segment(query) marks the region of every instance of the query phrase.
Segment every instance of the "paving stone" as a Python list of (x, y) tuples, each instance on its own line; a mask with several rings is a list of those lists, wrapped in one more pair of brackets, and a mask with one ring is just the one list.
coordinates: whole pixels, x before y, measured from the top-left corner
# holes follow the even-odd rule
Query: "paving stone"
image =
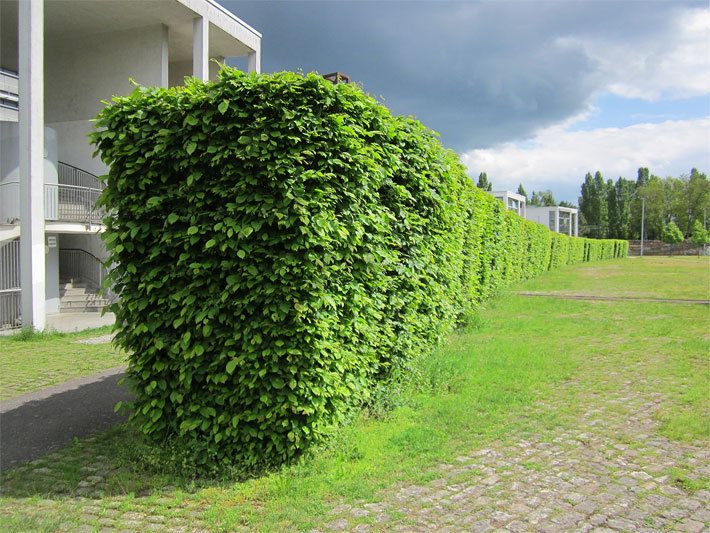
[(613, 529), (623, 531), (636, 531), (637, 527), (632, 521), (622, 518), (610, 518), (607, 522), (607, 526)]
[(692, 533), (701, 533), (704, 529), (705, 525), (701, 522), (689, 519), (687, 519), (680, 523), (676, 525), (676, 530)]
[(332, 531), (344, 531), (348, 528), (349, 522), (345, 519), (339, 519), (329, 523), (325, 526), (327, 530)]

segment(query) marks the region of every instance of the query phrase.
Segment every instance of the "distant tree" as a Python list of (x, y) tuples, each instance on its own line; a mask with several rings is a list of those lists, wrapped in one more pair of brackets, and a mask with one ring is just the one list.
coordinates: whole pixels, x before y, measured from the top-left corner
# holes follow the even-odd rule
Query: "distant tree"
[(636, 187), (643, 187), (647, 185), (650, 179), (650, 175), (648, 167), (642, 167), (638, 169), (637, 176)]
[(684, 238), (682, 232), (675, 223), (676, 222), (671, 221), (663, 227), (661, 237), (663, 242), (670, 244), (675, 244), (683, 242)]
[(579, 199), (580, 218), (583, 226), (586, 226), (584, 233), (588, 236), (598, 238), (606, 238), (608, 231), (608, 201), (607, 186), (600, 172), (598, 170), (592, 178), (591, 173), (587, 173), (581, 188), (581, 195)]
[(553, 206), (557, 205), (554, 194), (549, 190), (534, 192), (532, 198), (531, 205), (536, 206), (542, 206), (546, 207)]
[(561, 201), (557, 204), (561, 207), (564, 207), (576, 209), (577, 207), (576, 205), (570, 202), (566, 201)]
[(522, 184), (523, 183), (519, 184), (517, 191), (517, 194), (524, 196), (526, 200), (526, 202), (528, 201), (528, 197), (526, 192)]
[(618, 196), (618, 192), (612, 179), (608, 179), (606, 183), (607, 207), (607, 221), (608, 227), (606, 236), (610, 238), (621, 238), (619, 235), (619, 229), (621, 225), (621, 216), (620, 212), (621, 208), (621, 200)]
[(484, 171), (479, 174), (478, 182), (477, 183), (477, 187), (485, 191), (492, 191), (492, 183), (488, 181), (487, 175)]
[(668, 209), (668, 194), (671, 188), (660, 177), (652, 175), (649, 179), (648, 184), (637, 189), (637, 193), (633, 203), (634, 209), (634, 225), (637, 230), (636, 234), (640, 235), (642, 208), (641, 198), (645, 199), (645, 238), (652, 240), (662, 240), (662, 234), (664, 226), (672, 219)]
[(615, 183), (610, 179), (606, 181), (607, 203), (607, 225), (608, 223), (607, 237), (619, 239), (629, 239), (630, 226), (631, 196), (635, 188), (635, 182), (619, 177)]
[(694, 222), (692, 233), (690, 239), (694, 244), (710, 244), (710, 232), (703, 227), (703, 224), (699, 219)]

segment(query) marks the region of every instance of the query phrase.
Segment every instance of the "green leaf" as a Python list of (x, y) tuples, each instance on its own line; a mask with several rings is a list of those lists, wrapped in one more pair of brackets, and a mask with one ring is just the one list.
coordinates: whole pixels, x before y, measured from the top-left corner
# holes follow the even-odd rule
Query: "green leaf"
[(194, 235), (198, 233), (199, 229), (197, 226), (190, 226), (187, 231), (187, 234), (190, 235)]
[(229, 106), (229, 102), (227, 100), (223, 100), (218, 106), (218, 109), (221, 114), (224, 114), (227, 110)]
[(237, 361), (233, 359), (227, 363), (226, 368), (227, 373), (231, 375), (234, 371), (237, 365)]
[(167, 218), (168, 223), (172, 224), (176, 222), (179, 218), (179, 217), (177, 214), (173, 213), (171, 213)]
[(192, 155), (196, 149), (197, 145), (195, 142), (189, 142), (186, 147), (186, 151), (188, 155)]

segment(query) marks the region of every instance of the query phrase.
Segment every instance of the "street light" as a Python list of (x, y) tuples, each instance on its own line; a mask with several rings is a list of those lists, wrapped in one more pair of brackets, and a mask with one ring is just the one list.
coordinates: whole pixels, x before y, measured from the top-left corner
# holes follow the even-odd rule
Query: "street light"
[[(642, 258), (644, 254), (644, 244), (645, 222), (645, 198), (641, 196), (642, 204), (642, 210), (641, 231), (640, 254)], [(636, 191), (628, 198), (630, 199), (637, 195), (638, 191)]]

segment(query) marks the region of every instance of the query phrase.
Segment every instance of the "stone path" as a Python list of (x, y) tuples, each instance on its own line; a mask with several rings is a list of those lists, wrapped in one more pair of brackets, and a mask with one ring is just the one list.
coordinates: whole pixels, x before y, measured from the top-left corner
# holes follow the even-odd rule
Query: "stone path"
[[(315, 531), (505, 531), (580, 532), (635, 531), (646, 532), (668, 530), (710, 533), (710, 490), (694, 490), (697, 479), (710, 477), (710, 450), (704, 447), (672, 442), (657, 434), (658, 424), (654, 416), (664, 399), (659, 393), (638, 393), (632, 381), (624, 381), (624, 376), (612, 372), (609, 381), (617, 386), (603, 394), (581, 393), (587, 409), (580, 418), (533, 439), (522, 439), (513, 445), (477, 450), (449, 464), (439, 465), (432, 473), (433, 480), (425, 484), (402, 486), (388, 492), (381, 501), (335, 507), (326, 526)], [(555, 405), (541, 405), (536, 410), (555, 409)], [(577, 382), (567, 387), (580, 387)]]
[[(396, 486), (383, 491), (375, 501), (336, 505), (313, 533), (332, 531), (406, 531), (410, 532), (509, 531), (651, 532), (662, 531), (710, 532), (710, 492), (703, 483), (710, 479), (710, 450), (707, 446), (686, 444), (668, 440), (659, 433), (658, 412), (676, 400), (657, 392), (664, 389), (643, 367), (654, 354), (639, 363), (613, 363), (602, 354), (589, 356), (575, 378), (524, 414), (534, 423), (532, 431), (512, 435), (502, 443), (493, 443), (431, 469), (420, 484)], [(32, 461), (18, 468), (21, 481), (0, 486), (0, 496), (10, 496), (0, 506), (0, 516), (57, 520), (55, 524), (17, 530), (206, 532), (212, 529), (205, 515), (210, 500), (190, 497), (168, 485), (131, 493), (131, 473), (117, 468), (109, 458), (77, 447)], [(39, 499), (35, 487), (51, 487), (48, 499)], [(559, 414), (558, 426), (545, 425), (551, 411)], [(677, 390), (683, 390), (683, 382), (666, 375), (663, 383), (674, 381)], [(88, 438), (89, 447), (101, 437)], [(568, 409), (569, 401), (582, 408)]]
[(74, 342), (80, 344), (94, 345), (97, 344), (107, 344), (111, 343), (115, 335), (116, 334), (110, 333), (112, 334), (107, 334), (95, 337), (92, 337), (84, 339), (80, 339)]

